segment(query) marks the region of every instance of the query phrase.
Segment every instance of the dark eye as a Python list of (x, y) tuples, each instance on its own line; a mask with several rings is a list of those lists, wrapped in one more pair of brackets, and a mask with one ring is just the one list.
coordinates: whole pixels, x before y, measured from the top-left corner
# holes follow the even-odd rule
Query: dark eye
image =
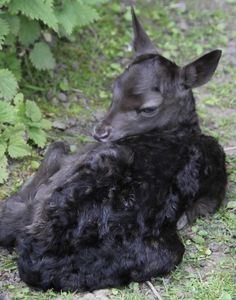
[(152, 107), (141, 108), (136, 111), (138, 112), (136, 113), (141, 114), (145, 116), (152, 116), (156, 112), (158, 107), (156, 106), (154, 106)]
[(159, 87), (155, 86), (153, 89), (153, 91), (157, 92), (161, 92), (160, 91)]
[(156, 107), (147, 107), (139, 110), (141, 111), (139, 112), (148, 113), (146, 114), (151, 113), (152, 113), (158, 108)]

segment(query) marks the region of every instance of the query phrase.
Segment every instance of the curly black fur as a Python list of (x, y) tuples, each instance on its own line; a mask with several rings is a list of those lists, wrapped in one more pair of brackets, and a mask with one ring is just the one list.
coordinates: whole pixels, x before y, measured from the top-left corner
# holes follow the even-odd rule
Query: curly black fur
[[(65, 157), (62, 168), (40, 184), (33, 199), (26, 199), (34, 206), (34, 210), (30, 209), (30, 217), (25, 224), (32, 223), (26, 228), (19, 223), (21, 218), (29, 215), (28, 207), (23, 214), (18, 214), (17, 223), (11, 219), (8, 213), (3, 216), (9, 220), (6, 225), (1, 221), (1, 232), (11, 240), (19, 237), (19, 225), (22, 232), (18, 241), (19, 258), (18, 263), (21, 278), (29, 284), (45, 290), (51, 288), (59, 290), (90, 290), (127, 284), (132, 281), (142, 282), (169, 272), (181, 261), (185, 249), (176, 232), (176, 222), (185, 210), (189, 217), (213, 213), (219, 206), (224, 196), (226, 180), (223, 150), (214, 139), (185, 129), (167, 133), (163, 136), (155, 132), (121, 141), (119, 144), (107, 144), (97, 145), (86, 154)], [(45, 157), (51, 164), (51, 159), (58, 150), (58, 142)], [(8, 200), (8, 205), (15, 211), (15, 205)]]
[[(160, 90), (166, 98), (160, 113), (166, 116), (159, 123), (155, 123), (151, 129), (124, 135), (122, 139), (90, 145), (74, 155), (68, 154), (67, 146), (60, 142), (51, 145), (39, 170), (31, 180), (22, 187), (20, 191), (1, 204), (0, 209), (0, 245), (11, 248), (16, 242), (19, 255), (18, 266), (21, 279), (33, 286), (46, 290), (50, 288), (68, 291), (85, 291), (128, 284), (132, 281), (142, 282), (156, 276), (167, 274), (181, 262), (184, 251), (184, 247), (177, 233), (176, 226), (180, 217), (185, 213), (190, 223), (198, 216), (212, 214), (218, 209), (224, 198), (227, 179), (225, 165), (225, 154), (215, 138), (201, 134), (195, 109), (195, 101), (190, 90), (180, 89), (176, 82), (176, 74), (182, 74), (173, 63), (152, 56), (135, 62), (134, 66), (142, 65), (147, 71), (158, 63), (164, 78)], [(196, 79), (198, 69), (191, 65), (186, 68), (185, 76), (190, 71), (186, 84), (196, 84), (207, 79)], [(100, 125), (100, 135), (104, 136), (104, 128)], [(131, 66), (126, 72), (131, 72), (137, 70)], [(133, 86), (136, 77), (131, 74)], [(108, 118), (114, 117), (113, 109)], [(216, 69), (212, 65), (210, 72)], [(195, 74), (191, 81), (190, 74)], [(171, 87), (171, 94), (166, 92)], [(120, 78), (119, 86), (123, 86)], [(219, 54), (215, 52), (214, 57)]]

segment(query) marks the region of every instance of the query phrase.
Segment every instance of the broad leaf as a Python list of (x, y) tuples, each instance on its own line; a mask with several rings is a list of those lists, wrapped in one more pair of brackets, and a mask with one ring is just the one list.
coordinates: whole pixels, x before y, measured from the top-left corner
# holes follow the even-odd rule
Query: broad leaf
[(30, 146), (26, 144), (26, 142), (23, 138), (19, 137), (15, 137), (13, 136), (9, 141), (8, 151), (9, 155), (13, 158), (18, 158), (26, 156), (31, 154), (31, 148)]
[(21, 19), (20, 29), (19, 36), (19, 40), (23, 45), (28, 46), (28, 45), (33, 43), (34, 42), (40, 37), (41, 31), (39, 23), (36, 21), (27, 19), (27, 18), (22, 16)]
[(56, 11), (56, 15), (59, 23), (62, 27), (66, 33), (66, 34), (71, 35), (72, 32), (74, 28), (78, 26), (78, 27), (89, 24), (90, 23), (95, 20), (99, 17), (95, 9), (86, 4), (80, 1), (76, 0), (72, 0), (65, 3), (62, 9), (57, 9)]
[(30, 59), (32, 63), (35, 67), (36, 68), (40, 70), (46, 70), (53, 69), (55, 66), (55, 60), (51, 51), (49, 47), (46, 43), (41, 42), (37, 42), (39, 43), (36, 43), (33, 49), (30, 54)]
[(11, 72), (7, 69), (0, 69), (0, 98), (2, 98), (9, 101), (10, 100), (14, 97), (17, 91), (18, 85), (15, 77), (12, 72)]
[(7, 148), (7, 143), (3, 140), (0, 139), (0, 160), (1, 158), (5, 153)]
[(17, 57), (17, 53), (15, 52), (10, 52), (10, 54), (7, 50), (7, 52), (0, 52), (0, 69), (7, 69), (12, 72), (14, 76), (15, 76), (17, 81), (20, 81), (21, 77), (21, 62), (19, 58)]
[(52, 124), (49, 120), (45, 119), (41, 119), (40, 122), (31, 122), (29, 123), (29, 127), (33, 127), (41, 129), (47, 130), (51, 129), (52, 125)]
[(0, 6), (2, 6), (10, 2), (10, 0), (0, 0)]
[(0, 102), (0, 123), (3, 123), (14, 124), (16, 117), (15, 107), (7, 102), (1, 101)]
[(60, 9), (56, 10), (56, 16), (60, 25), (62, 26), (64, 30), (67, 35), (71, 35), (74, 28), (77, 24), (78, 14), (78, 4), (75, 0), (71, 2), (69, 2), (69, 1), (64, 4), (63, 9)]
[(20, 20), (18, 16), (14, 16), (9, 14), (9, 13), (6, 12), (6, 13), (2, 15), (2, 17), (7, 23), (9, 27), (9, 31), (14, 35), (17, 35), (19, 33), (20, 25)]
[(28, 128), (28, 130), (29, 138), (34, 141), (34, 143), (38, 146), (42, 148), (45, 146), (46, 142), (46, 135), (44, 131), (38, 128), (32, 127), (30, 128)]
[(0, 49), (2, 49), (2, 45), (6, 36), (9, 32), (10, 31), (8, 23), (7, 23), (4, 19), (0, 18)]
[(80, 3), (84, 4), (82, 3), (89, 5), (96, 5), (106, 3), (109, 1), (107, 0), (78, 0), (76, 1)]
[(47, 130), (51, 129), (52, 125), (52, 124), (49, 120), (45, 119), (42, 119), (40, 124), (40, 128)]
[(31, 119), (34, 122), (39, 122), (41, 120), (42, 116), (41, 112), (39, 108), (36, 104), (36, 103), (32, 101), (26, 100), (25, 106), (26, 108), (25, 112), (27, 117)]
[(15, 105), (17, 105), (23, 102), (24, 100), (24, 95), (21, 93), (17, 93), (15, 97), (14, 96), (14, 101), (13, 101)]
[(54, 14), (53, 4), (52, 0), (21, 0), (13, 0), (10, 5), (9, 9), (12, 14), (18, 14), (19, 12), (33, 20), (41, 20), (43, 23), (56, 31), (58, 30), (57, 20)]
[(5, 130), (2, 135), (4, 140), (15, 139), (22, 139), (22, 138), (25, 134), (25, 128), (24, 124), (18, 123), (14, 126), (7, 126)]

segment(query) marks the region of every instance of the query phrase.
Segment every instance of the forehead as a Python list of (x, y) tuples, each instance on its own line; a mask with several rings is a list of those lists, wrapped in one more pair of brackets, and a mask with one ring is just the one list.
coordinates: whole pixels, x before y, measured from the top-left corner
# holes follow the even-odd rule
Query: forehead
[(136, 95), (141, 94), (147, 91), (148, 89), (158, 87), (156, 88), (160, 88), (161, 83), (170, 80), (174, 76), (175, 70), (177, 66), (175, 64), (159, 55), (155, 57), (150, 59), (144, 59), (140, 61), (138, 60), (131, 64), (123, 74), (119, 76), (115, 82), (114, 88), (114, 92), (118, 92), (124, 95), (132, 95), (132, 94)]
[(131, 94), (140, 94), (150, 87), (155, 83), (156, 74), (156, 70), (155, 66), (156, 64), (153, 60), (149, 60), (147, 61), (143, 61), (143, 62), (131, 65), (121, 76), (119, 76), (115, 83), (115, 87), (121, 89), (122, 89), (123, 93), (130, 95)]

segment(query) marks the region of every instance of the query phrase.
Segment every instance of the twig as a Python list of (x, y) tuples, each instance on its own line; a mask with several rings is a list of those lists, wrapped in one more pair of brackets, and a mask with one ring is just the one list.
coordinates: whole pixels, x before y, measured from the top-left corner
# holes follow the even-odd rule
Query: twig
[(224, 147), (224, 151), (225, 151), (228, 152), (226, 151), (236, 150), (236, 146), (231, 146), (233, 147)]
[(163, 299), (156, 289), (150, 281), (146, 281), (146, 283), (148, 286), (152, 291), (155, 296), (158, 300), (163, 300)]

